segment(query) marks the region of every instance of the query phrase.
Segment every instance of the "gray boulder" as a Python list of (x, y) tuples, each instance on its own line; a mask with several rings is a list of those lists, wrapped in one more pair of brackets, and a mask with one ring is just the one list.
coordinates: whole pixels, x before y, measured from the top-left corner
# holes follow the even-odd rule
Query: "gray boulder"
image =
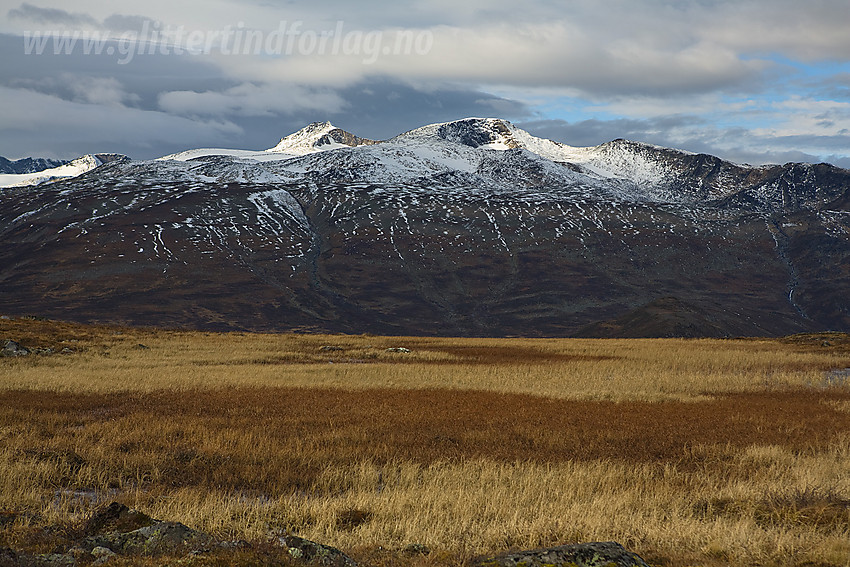
[(206, 549), (213, 539), (207, 534), (192, 529), (178, 522), (170, 522), (156, 521), (150, 525), (128, 532), (110, 532), (86, 538), (81, 544), (82, 548), (93, 550), (99, 547), (108, 549), (118, 554), (135, 554), (154, 555), (170, 553), (182, 553)]
[(76, 565), (76, 561), (72, 556), (64, 554), (45, 554), (33, 556), (23, 553), (18, 553), (9, 548), (0, 548), (0, 567), (72, 567)]
[(475, 564), (479, 567), (650, 567), (637, 554), (630, 552), (617, 542), (593, 542), (523, 551), (507, 554), (481, 560)]
[(207, 547), (213, 539), (209, 535), (192, 529), (178, 522), (169, 522), (156, 520), (145, 514), (117, 502), (113, 502), (96, 510), (83, 527), (83, 534), (87, 536), (80, 543), (80, 547), (95, 555), (94, 549), (106, 549), (116, 554), (139, 553), (149, 555), (178, 552), (193, 551)]
[(113, 558), (117, 556), (111, 549), (104, 547), (96, 547), (91, 551), (91, 555), (96, 558), (92, 565), (100, 565), (104, 564), (108, 562)]
[(341, 551), (333, 547), (314, 542), (294, 535), (287, 535), (279, 538), (278, 543), (286, 549), (291, 557), (300, 562), (314, 563), (326, 567), (356, 567), (357, 563), (350, 558)]
[(22, 346), (17, 342), (13, 340), (7, 340), (3, 348), (0, 352), (0, 356), (12, 357), (25, 356), (30, 354), (29, 350)]

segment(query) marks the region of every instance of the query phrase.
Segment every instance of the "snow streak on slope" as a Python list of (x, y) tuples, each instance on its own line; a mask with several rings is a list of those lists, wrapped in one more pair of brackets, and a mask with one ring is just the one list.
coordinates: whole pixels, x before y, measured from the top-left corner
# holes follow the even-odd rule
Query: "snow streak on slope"
[(577, 148), (534, 137), (504, 120), (476, 118), (422, 127), (377, 144), (319, 122), (287, 137), (270, 152), (200, 148), (149, 161), (114, 161), (59, 182), (0, 190), (0, 238), (3, 242), (1, 283), (16, 308), (68, 309), (89, 318), (93, 310), (123, 313), (141, 323), (160, 323), (165, 313), (174, 324), (219, 324), (268, 329), (311, 327), (349, 332), (566, 334), (669, 294), (711, 312), (731, 334), (793, 332), (809, 328), (808, 317), (838, 329), (850, 324), (834, 306), (844, 309), (850, 262), (850, 172), (823, 165), (749, 168), (714, 158), (620, 140), (592, 148)]

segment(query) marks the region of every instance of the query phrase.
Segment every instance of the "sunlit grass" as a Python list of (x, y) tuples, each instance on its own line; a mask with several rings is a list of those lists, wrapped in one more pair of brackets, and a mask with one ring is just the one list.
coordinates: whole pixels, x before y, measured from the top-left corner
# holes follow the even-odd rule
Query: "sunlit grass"
[[(850, 352), (843, 349), (790, 345), (778, 340), (721, 340), (465, 339), (324, 335), (214, 334), (205, 333), (126, 330), (119, 333), (108, 330), (82, 341), (57, 343), (81, 352), (63, 356), (35, 357), (6, 361), (0, 368), (0, 382), (6, 388), (86, 392), (144, 391), (239, 386), (326, 387), (355, 389), (394, 388), (442, 388), (522, 393), (556, 398), (627, 400), (700, 399), (713, 392), (737, 392), (823, 384), (826, 370), (850, 367)], [(400, 347), (411, 352), (392, 352)]]
[[(19, 321), (0, 323), (3, 332), (30, 347), (52, 348), (57, 354), (0, 360), (0, 510), (14, 514), (15, 523), (0, 529), (0, 545), (14, 540), (30, 526), (75, 525), (99, 503), (120, 500), (158, 518), (179, 521), (222, 537), (258, 540), (287, 531), (339, 547), (360, 558), (398, 551), (412, 542), (433, 548), (429, 565), (458, 565), (476, 555), (521, 548), (594, 540), (616, 540), (659, 565), (847, 566), (850, 562), (850, 390), (845, 382), (828, 380), (828, 371), (850, 367), (847, 337), (776, 340), (695, 340), (465, 339), (323, 335), (218, 334), (95, 327)], [(414, 564), (394, 554), (391, 564)]]

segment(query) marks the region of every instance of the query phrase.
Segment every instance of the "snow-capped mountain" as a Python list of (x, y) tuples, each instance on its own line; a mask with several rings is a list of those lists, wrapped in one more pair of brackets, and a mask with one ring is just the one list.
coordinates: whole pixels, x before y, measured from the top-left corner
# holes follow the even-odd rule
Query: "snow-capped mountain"
[(128, 160), (126, 156), (119, 154), (88, 154), (68, 162), (49, 168), (26, 173), (6, 174), (0, 175), (0, 187), (6, 187), (38, 185), (66, 178), (76, 177), (107, 163)]
[(686, 335), (764, 335), (828, 328), (850, 329), (850, 172), (827, 165), (741, 166), (712, 157), (623, 140), (584, 149), (538, 138), (499, 118), (471, 118), (425, 126), (379, 142), (362, 138), (326, 123), (313, 123), (266, 150), (198, 149), (148, 161), (112, 160), (64, 181), (0, 191), (0, 233), (5, 243), (0, 280), (8, 311), (77, 319), (228, 328), (285, 329), (300, 327), (349, 332), (554, 335), (599, 334), (616, 327), (598, 324), (632, 312), (653, 315), (640, 333)]
[(309, 125), (297, 132), (282, 138), (278, 144), (266, 151), (272, 153), (278, 153), (296, 155), (302, 155), (341, 148), (354, 147), (374, 144), (378, 142), (356, 136), (339, 128), (327, 122), (316, 122)]
[(67, 161), (42, 158), (37, 158), (29, 157), (16, 160), (10, 160), (4, 157), (0, 156), (0, 174), (22, 174), (33, 173), (57, 167), (65, 164)]

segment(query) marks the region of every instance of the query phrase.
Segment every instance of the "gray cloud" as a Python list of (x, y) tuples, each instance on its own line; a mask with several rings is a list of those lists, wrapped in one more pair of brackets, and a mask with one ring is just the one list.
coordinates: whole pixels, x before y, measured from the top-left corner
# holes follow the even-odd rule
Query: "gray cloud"
[(144, 151), (158, 153), (154, 148), (171, 144), (175, 138), (188, 145), (205, 145), (210, 142), (222, 143), (242, 133), (240, 127), (227, 121), (194, 121), (165, 114), (117, 105), (106, 105), (67, 101), (32, 91), (0, 87), (0, 99), (4, 100), (0, 108), (0, 121), (4, 126), (4, 135), (0, 141), (0, 155), (20, 156), (25, 155), (44, 155), (68, 158), (86, 153), (117, 152), (135, 155)]
[(0, 94), (3, 134), (0, 138), (0, 155), (15, 157), (34, 155), (69, 158), (91, 151), (116, 151), (137, 158), (152, 158), (192, 147), (216, 146), (264, 149), (273, 146), (280, 138), (315, 120), (329, 120), (362, 136), (383, 139), (430, 122), (445, 121), (472, 115), (530, 116), (530, 110), (521, 103), (468, 88), (429, 85), (418, 87), (386, 77), (372, 77), (341, 88), (299, 86), (283, 81), (272, 83), (236, 83), (222, 76), (219, 70), (204, 57), (149, 55), (137, 57), (130, 65), (119, 65), (107, 55), (25, 55), (19, 37), (0, 34), (0, 51), (7, 55), (0, 63)]
[[(17, 35), (0, 35), (0, 85), (3, 93), (33, 125), (28, 131), (19, 120), (14, 133), (4, 127), (0, 153), (55, 144), (53, 152), (71, 152), (73, 133), (45, 133), (37, 102), (57, 121), (53, 128), (78, 127), (83, 144), (113, 143), (136, 157), (150, 157), (189, 147), (206, 134), (203, 145), (224, 144), (260, 149), (309, 121), (326, 118), (362, 136), (384, 138), (422, 124), (474, 115), (500, 116), (521, 121), (531, 132), (575, 145), (593, 145), (622, 136), (751, 162), (825, 158), (845, 164), (850, 145), (842, 129), (848, 111), (837, 102), (850, 101), (850, 73), (815, 79), (800, 71), (801, 61), (850, 61), (850, 34), (846, 33), (845, 0), (738, 0), (613, 0), (603, 3), (593, 0), (537, 0), (520, 5), (508, 0), (442, 0), (386, 2), (380, 0), (277, 3), (266, 0), (221, 0), (214, 11), (168, 2), (112, 2), (116, 14), (106, 15), (101, 0), (76, 0), (73, 11), (24, 3), (10, 10), (0, 29)], [(282, 21), (303, 20), (303, 30), (319, 33), (342, 21), (348, 31), (391, 34), (411, 30), (433, 35), (432, 50), (410, 56), (379, 53), (373, 62), (364, 64), (364, 53), (328, 55), (293, 53), (286, 56), (226, 56), (218, 52), (207, 56), (137, 55), (128, 65), (119, 65), (117, 56), (83, 54), (24, 56), (20, 34), (34, 25), (137, 32), (156, 23), (205, 34), (240, 25), (269, 34)], [(584, 108), (587, 119), (571, 122), (548, 120), (547, 110), (568, 97)], [(99, 128), (76, 120), (95, 116), (98, 108), (112, 121), (136, 129), (132, 140), (108, 124)], [(60, 109), (75, 120), (61, 121)], [(737, 109), (730, 99), (748, 102)], [(142, 116), (159, 129), (145, 126)]]
[(839, 101), (850, 101), (850, 73), (840, 73), (813, 82), (809, 81), (803, 83), (804, 87), (810, 88), (821, 97)]
[(118, 32), (123, 31), (139, 31), (144, 29), (146, 25), (151, 25), (151, 19), (143, 16), (129, 15), (114, 14), (105, 18), (102, 25), (109, 30)]
[[(254, 8), (246, 13), (221, 9), (218, 29), (200, 23), (196, 14), (175, 9), (164, 25), (185, 26), (187, 30), (210, 34), (239, 25), (270, 35), (280, 22), (275, 17), (291, 22), (304, 18), (300, 34), (321, 34), (333, 29), (332, 23), (343, 22), (350, 33), (383, 33), (391, 54), (354, 53), (319, 56), (299, 52), (284, 58), (220, 58), (215, 62), (236, 82), (268, 82), (284, 77), (299, 84), (349, 84), (377, 74), (409, 80), (501, 85), (542, 86), (577, 89), (593, 96), (641, 94), (693, 93), (753, 89), (771, 63), (743, 57), (722, 42), (705, 42), (688, 20), (706, 17), (699, 5), (686, 4), (684, 10), (646, 9), (645, 3), (614, 0), (621, 17), (611, 18), (611, 8), (600, 7), (598, 3), (578, 0), (565, 12), (557, 3), (537, 1), (518, 11), (515, 4), (506, 0), (456, 3), (443, 0), (392, 5), (372, 0), (355, 6), (340, 2), (324, 2), (320, 9), (292, 3), (278, 10), (259, 2), (240, 3)], [(93, 16), (24, 5), (9, 12), (34, 19), (85, 23), (110, 30), (139, 30), (157, 18), (116, 13), (99, 23)], [(426, 34), (434, 41), (427, 53), (394, 55), (391, 44), (395, 33), (409, 31)], [(670, 29), (683, 30), (671, 35)]]
[(330, 89), (324, 88), (317, 89), (284, 83), (260, 85), (249, 83), (244, 83), (222, 91), (212, 91), (198, 92), (185, 90), (164, 92), (159, 95), (159, 105), (162, 110), (173, 114), (187, 116), (272, 116), (279, 113), (291, 113), (303, 110), (311, 110), (329, 113), (337, 113), (346, 107), (346, 101)]
[(16, 36), (0, 34), (0, 52), (5, 55), (0, 61), (0, 85), (16, 88), (25, 88), (70, 101), (79, 100), (80, 93), (74, 91), (73, 83), (79, 84), (86, 80), (107, 79), (117, 81), (121, 89), (130, 95), (129, 99), (124, 99), (124, 104), (145, 110), (158, 110), (158, 95), (165, 90), (182, 90), (202, 92), (210, 90), (224, 90), (238, 84), (222, 76), (221, 72), (208, 59), (155, 55), (137, 56), (130, 65), (118, 65), (116, 57), (105, 55), (85, 55), (79, 52), (68, 55), (58, 55), (48, 52), (38, 56), (25, 54), (22, 38)]
[(20, 20), (38, 24), (72, 26), (95, 26), (100, 25), (98, 21), (90, 15), (82, 13), (72, 13), (64, 10), (53, 8), (41, 8), (27, 3), (23, 3), (17, 8), (8, 11), (8, 17), (13, 20)]

